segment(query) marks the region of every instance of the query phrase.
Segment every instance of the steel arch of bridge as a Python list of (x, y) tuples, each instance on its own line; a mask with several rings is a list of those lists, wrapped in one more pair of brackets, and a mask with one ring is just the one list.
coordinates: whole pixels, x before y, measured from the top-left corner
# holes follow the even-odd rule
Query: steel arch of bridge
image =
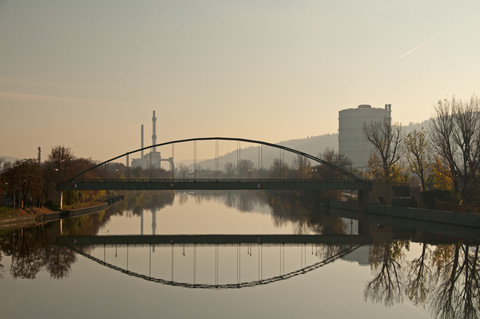
[(311, 265), (305, 267), (285, 274), (263, 279), (245, 282), (222, 284), (195, 283), (181, 282), (159, 278), (137, 273), (112, 264), (90, 255), (84, 252), (73, 245), (67, 245), (68, 248), (77, 253), (101, 265), (125, 274), (129, 276), (164, 285), (194, 289), (212, 289), (216, 290), (233, 289), (237, 289), (265, 285), (280, 281), (286, 280), (297, 276), (302, 275), (327, 265), (351, 253), (364, 245), (362, 244), (352, 244), (337, 253)]
[(69, 181), (73, 181), (77, 178), (86, 173), (116, 160), (120, 158), (125, 157), (138, 152), (154, 148), (168, 145), (199, 141), (209, 141), (213, 140), (224, 141), (230, 141), (243, 142), (257, 144), (279, 149), (295, 154), (300, 155), (313, 161), (324, 165), (336, 171), (358, 183), (370, 183), (367, 181), (358, 177), (350, 172), (313, 155), (285, 146), (280, 145), (258, 140), (249, 139), (232, 137), (200, 137), (196, 138), (192, 138), (177, 140), (156, 144), (130, 151), (107, 160), (77, 174), (70, 178)]

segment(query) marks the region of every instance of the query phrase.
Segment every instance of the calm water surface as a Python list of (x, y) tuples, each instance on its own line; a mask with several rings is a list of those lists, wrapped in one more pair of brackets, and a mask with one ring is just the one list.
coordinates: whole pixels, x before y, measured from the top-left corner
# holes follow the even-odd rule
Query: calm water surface
[[(326, 211), (319, 203), (290, 195), (228, 192), (214, 194), (202, 193), (157, 193), (132, 194), (124, 201), (105, 212), (52, 223), (38, 227), (2, 233), (0, 256), (0, 297), (3, 318), (86, 318), (149, 318), (153, 317), (172, 318), (319, 318), (394, 318), (477, 317), (479, 309), (479, 280), (478, 241), (470, 237), (462, 241), (456, 239), (457, 235), (445, 237), (445, 227), (418, 226), (408, 222), (392, 228), (394, 221), (378, 221), (371, 217), (359, 216), (348, 212)], [(246, 234), (260, 235), (256, 243), (225, 244), (220, 242), (212, 244), (177, 243), (173, 240), (164, 244), (121, 244), (86, 246), (77, 245), (82, 236), (149, 235), (177, 235)], [(277, 244), (262, 243), (261, 234), (315, 234), (338, 237), (337, 243)], [(67, 237), (75, 244), (71, 247), (55, 244), (59, 236)], [(362, 243), (357, 238), (370, 238), (370, 243)]]

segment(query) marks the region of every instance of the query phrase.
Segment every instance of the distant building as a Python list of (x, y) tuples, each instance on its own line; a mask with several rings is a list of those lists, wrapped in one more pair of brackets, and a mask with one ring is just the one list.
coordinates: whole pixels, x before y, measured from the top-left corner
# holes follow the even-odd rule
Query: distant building
[(159, 168), (161, 167), (161, 152), (152, 151), (151, 152), (146, 154), (141, 158), (132, 159), (132, 164), (131, 164), (133, 168), (137, 167), (141, 167), (142, 169)]
[[(156, 151), (156, 147), (152, 147), (149, 153), (145, 154), (142, 149), (140, 158), (132, 159), (132, 166), (133, 168), (137, 167), (141, 167), (143, 169), (157, 168), (161, 168), (161, 163), (162, 159), (161, 157), (161, 153)], [(152, 145), (156, 145), (157, 141), (156, 142), (157, 137), (156, 132), (156, 123), (157, 119), (154, 111), (153, 110), (152, 125)], [(141, 125), (141, 147), (143, 150), (144, 144), (144, 127), (145, 126)]]
[(372, 150), (372, 146), (364, 136), (363, 129), (364, 125), (373, 122), (382, 122), (385, 120), (391, 122), (391, 104), (386, 104), (384, 109), (380, 108), (372, 108), (371, 105), (360, 105), (356, 108), (341, 110), (339, 113), (339, 153), (346, 155), (352, 162), (354, 168), (365, 170), (368, 166), (368, 161)]

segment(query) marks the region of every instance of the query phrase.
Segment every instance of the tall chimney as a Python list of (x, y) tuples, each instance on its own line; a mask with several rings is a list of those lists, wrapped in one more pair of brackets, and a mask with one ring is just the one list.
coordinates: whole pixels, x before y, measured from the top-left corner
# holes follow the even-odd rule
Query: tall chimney
[(38, 147), (38, 164), (41, 165), (41, 147)]
[(142, 147), (141, 154), (141, 158), (143, 161), (144, 157), (144, 149), (143, 151), (144, 145), (144, 126), (142, 123), (141, 128), (141, 149)]
[[(152, 141), (152, 145), (158, 144), (156, 142), (157, 135), (156, 137), (156, 121), (157, 119), (155, 115), (155, 111), (153, 111), (153, 115), (152, 119), (153, 127)], [(156, 147), (153, 147), (153, 152), (157, 151), (156, 150)]]

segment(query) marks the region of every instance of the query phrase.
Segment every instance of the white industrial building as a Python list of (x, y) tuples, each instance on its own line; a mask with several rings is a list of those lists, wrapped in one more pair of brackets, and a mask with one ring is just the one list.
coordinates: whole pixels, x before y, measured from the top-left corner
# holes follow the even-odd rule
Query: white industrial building
[(368, 168), (368, 160), (373, 149), (371, 144), (364, 136), (363, 130), (364, 124), (368, 124), (372, 122), (382, 122), (386, 120), (391, 122), (391, 105), (386, 103), (385, 108), (372, 108), (371, 105), (360, 105), (356, 108), (341, 110), (339, 113), (339, 153), (346, 155), (352, 162), (354, 168), (365, 170)]
[[(150, 152), (145, 155), (143, 149), (141, 152), (141, 157), (136, 159), (132, 159), (132, 168), (139, 167), (144, 169), (155, 168), (160, 168), (162, 159), (161, 157), (161, 153), (156, 151), (156, 147), (150, 148)], [(157, 119), (154, 111), (153, 110), (152, 125), (152, 146), (157, 144), (156, 138), (157, 140), (156, 131), (156, 123)], [(145, 147), (144, 146), (144, 127), (145, 126), (141, 125), (141, 148)]]
[[(144, 125), (141, 125), (141, 157), (139, 158), (132, 159), (132, 167), (134, 168), (139, 167), (143, 169), (157, 169), (161, 168), (161, 161), (169, 162), (171, 171), (174, 172), (175, 167), (174, 164), (173, 157), (166, 158), (162, 158), (161, 152), (157, 151), (155, 146), (149, 149), (151, 151), (144, 155)], [(156, 124), (157, 119), (156, 116), (155, 111), (153, 111), (152, 122), (152, 145), (157, 145)]]

